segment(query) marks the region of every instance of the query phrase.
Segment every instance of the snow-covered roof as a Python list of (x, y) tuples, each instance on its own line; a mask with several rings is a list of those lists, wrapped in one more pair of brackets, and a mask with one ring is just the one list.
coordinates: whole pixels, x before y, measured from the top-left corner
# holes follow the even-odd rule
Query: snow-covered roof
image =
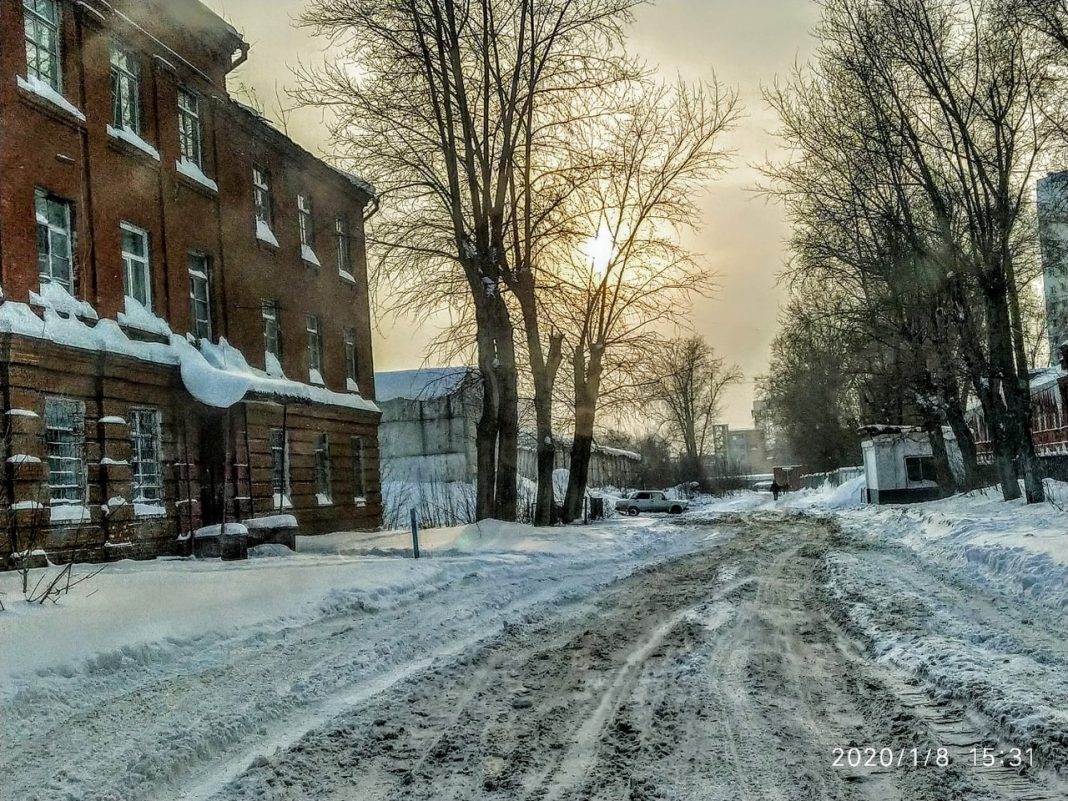
[(1058, 385), (1062, 378), (1068, 377), (1068, 372), (1059, 367), (1050, 367), (1046, 368), (1033, 370), (1030, 375), (1032, 392), (1038, 391)]
[(89, 304), (74, 299), (60, 286), (53, 284), (33, 297), (33, 305), (43, 310), (40, 317), (29, 304), (0, 300), (0, 333), (10, 333), (83, 350), (119, 355), (157, 364), (178, 367), (187, 390), (198, 401), (217, 408), (229, 408), (251, 393), (299, 402), (307, 402), (378, 413), (378, 406), (356, 393), (343, 393), (291, 380), (282, 375), (272, 375), (250, 366), (242, 353), (222, 338), (218, 344), (203, 342), (198, 349), (190, 341), (170, 331), (165, 322), (142, 307), (131, 317), (129, 301), (124, 319), (127, 326), (148, 331), (168, 341), (148, 342), (131, 338), (117, 321), (104, 318), (92, 325), (75, 315), (92, 320), (98, 316)]
[(422, 368), (414, 370), (380, 372), (375, 374), (376, 397), (378, 401), (384, 402), (398, 399), (417, 400), (429, 400), (447, 396), (458, 390), (466, 378), (475, 372), (471, 367), (444, 367), (442, 368)]

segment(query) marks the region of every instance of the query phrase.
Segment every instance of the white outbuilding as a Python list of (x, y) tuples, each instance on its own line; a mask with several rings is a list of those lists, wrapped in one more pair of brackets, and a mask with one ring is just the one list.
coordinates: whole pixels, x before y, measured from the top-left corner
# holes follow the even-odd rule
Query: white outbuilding
[[(925, 502), (943, 497), (938, 483), (931, 437), (922, 428), (872, 425), (861, 429), (868, 502), (874, 504), (900, 504)], [(952, 435), (947, 432), (947, 445), (952, 466), (956, 449)]]

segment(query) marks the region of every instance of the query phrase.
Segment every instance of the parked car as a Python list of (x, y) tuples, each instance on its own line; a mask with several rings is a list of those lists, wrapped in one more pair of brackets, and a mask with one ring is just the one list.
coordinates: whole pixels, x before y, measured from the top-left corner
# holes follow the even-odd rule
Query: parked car
[(689, 502), (685, 500), (669, 499), (663, 491), (634, 491), (616, 502), (616, 510), (634, 517), (643, 512), (666, 512), (672, 514), (680, 514), (688, 508)]

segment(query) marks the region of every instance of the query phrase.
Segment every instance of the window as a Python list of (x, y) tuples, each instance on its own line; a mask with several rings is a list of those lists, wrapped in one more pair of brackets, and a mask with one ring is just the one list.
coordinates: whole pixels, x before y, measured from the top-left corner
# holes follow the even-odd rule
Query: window
[(278, 510), (291, 507), (290, 495), (291, 493), (288, 438), (282, 429), (275, 429), (270, 432), (269, 442), (272, 460), (272, 481), (274, 504), (274, 508)]
[(129, 420), (132, 445), (131, 465), (132, 469), (134, 504), (158, 505), (162, 499), (162, 488), (160, 454), (160, 414), (158, 410), (142, 409), (130, 410)]
[(354, 497), (356, 501), (364, 501), (366, 497), (366, 487), (364, 473), (364, 457), (363, 440), (359, 437), (353, 437), (351, 443), (353, 466)]
[(202, 131), (200, 113), (200, 101), (198, 96), (186, 89), (178, 89), (179, 136), (180, 152), (182, 158), (194, 164), (198, 167), (202, 167)]
[(279, 319), (279, 310), (277, 302), (272, 300), (267, 300), (262, 302), (262, 314), (264, 325), (265, 352), (269, 358), (273, 358), (278, 363), (281, 359), (281, 339)]
[(254, 198), (256, 217), (257, 222), (264, 223), (269, 228), (272, 224), (272, 203), (270, 177), (267, 171), (261, 167), (253, 167)]
[(358, 355), (355, 330), (352, 328), (347, 328), (344, 333), (345, 355), (346, 374), (348, 387), (349, 391), (358, 391), (359, 386), (358, 359)]
[(340, 217), (336, 219), (335, 228), (337, 243), (337, 261), (339, 273), (351, 277), (352, 273), (349, 245), (349, 233), (347, 220)]
[(322, 345), (321, 324), (317, 315), (307, 315), (306, 320), (309, 375), (309, 380), (319, 384), (323, 384), (322, 372), (323, 352)]
[(28, 77), (36, 78), (58, 92), (62, 91), (62, 81), (59, 48), (59, 9), (57, 0), (23, 0), (24, 14), (27, 66)]
[(113, 107), (113, 118), (112, 123), (115, 128), (128, 130), (138, 135), (142, 134), (142, 117), (140, 103), (141, 66), (137, 54), (117, 42), (112, 43), (111, 72)]
[(212, 322), (210, 292), (210, 259), (207, 255), (193, 253), (189, 255), (190, 294), (192, 318), (192, 332), (198, 339), (212, 340)]
[(331, 480), (331, 468), (328, 437), (324, 434), (320, 434), (316, 442), (315, 455), (315, 479), (318, 504), (325, 505), (332, 503)]
[(41, 190), (37, 190), (35, 199), (38, 243), (38, 260), (40, 280), (42, 284), (53, 283), (58, 284), (73, 295), (72, 242), (72, 222), (71, 203), (51, 196)]
[(149, 254), (148, 232), (126, 223), (121, 223), (123, 273), (125, 294), (142, 305), (146, 310), (151, 310), (151, 278)]
[(925, 481), (937, 482), (937, 475), (935, 467), (935, 461), (933, 457), (906, 457), (906, 466), (908, 481), (912, 483), (927, 482)]
[(314, 248), (314, 232), (311, 201), (309, 197), (302, 195), (298, 195), (298, 221), (301, 245), (308, 248)]
[(46, 402), (45, 416), (47, 457), (49, 470), (49, 490), (51, 503), (55, 506), (84, 504), (86, 496), (86, 475), (84, 451), (84, 408), (81, 403), (60, 398), (48, 398)]

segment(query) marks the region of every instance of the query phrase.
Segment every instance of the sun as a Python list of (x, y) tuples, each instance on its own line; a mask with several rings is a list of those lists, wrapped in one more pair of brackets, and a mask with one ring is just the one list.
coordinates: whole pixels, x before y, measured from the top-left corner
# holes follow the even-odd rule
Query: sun
[(616, 250), (611, 232), (606, 226), (602, 225), (596, 237), (590, 238), (582, 248), (585, 255), (590, 260), (593, 272), (602, 277), (608, 270), (616, 254)]

